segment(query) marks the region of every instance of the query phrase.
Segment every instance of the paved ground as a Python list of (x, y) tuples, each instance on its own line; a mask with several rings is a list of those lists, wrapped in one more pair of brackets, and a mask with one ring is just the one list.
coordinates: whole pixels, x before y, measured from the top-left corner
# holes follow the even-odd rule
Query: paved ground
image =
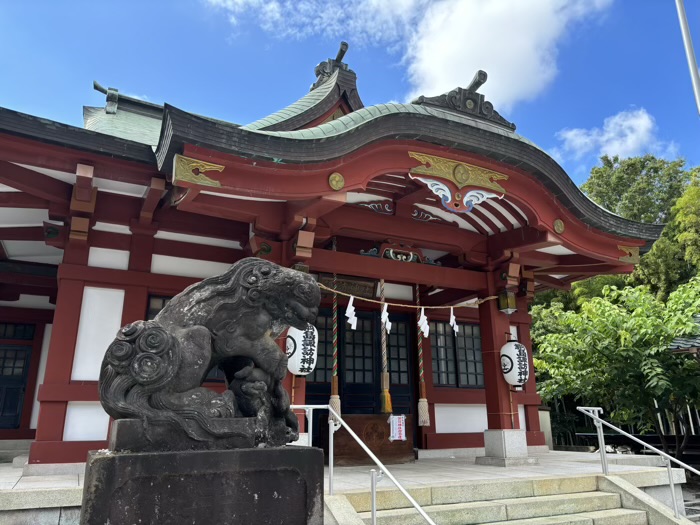
[[(473, 458), (422, 459), (412, 463), (389, 466), (390, 472), (406, 487), (481, 480), (565, 476), (602, 473), (598, 455), (590, 453), (554, 452), (535, 454), (540, 464), (506, 468), (475, 465)], [(83, 474), (63, 475), (42, 475), (22, 476), (22, 468), (13, 468), (11, 464), (0, 464), (0, 490), (67, 488), (82, 488)], [(334, 491), (369, 490), (370, 465), (361, 467), (335, 467)], [(648, 470), (652, 458), (641, 456), (619, 456), (609, 455), (610, 473)], [(394, 486), (389, 479), (385, 478), (378, 484), (380, 488)], [(633, 461), (637, 464), (625, 464)], [(624, 464), (614, 464), (619, 461)]]

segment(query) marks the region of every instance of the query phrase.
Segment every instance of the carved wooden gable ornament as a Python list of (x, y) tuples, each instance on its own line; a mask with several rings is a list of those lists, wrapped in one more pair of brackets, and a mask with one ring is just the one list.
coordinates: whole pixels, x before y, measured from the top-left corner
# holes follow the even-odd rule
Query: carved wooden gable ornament
[(410, 177), (425, 186), (440, 199), (442, 206), (449, 211), (455, 213), (470, 213), (476, 205), (488, 199), (496, 198), (501, 200), (507, 191), (498, 181), (508, 181), (508, 176), (488, 169), (440, 157), (414, 152), (409, 152), (409, 156), (419, 161), (421, 165), (411, 169), (409, 173)]

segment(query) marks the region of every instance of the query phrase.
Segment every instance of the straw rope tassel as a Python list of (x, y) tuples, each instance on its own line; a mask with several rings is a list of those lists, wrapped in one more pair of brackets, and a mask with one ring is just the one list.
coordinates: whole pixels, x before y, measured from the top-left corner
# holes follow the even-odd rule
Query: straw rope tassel
[[(338, 380), (337, 371), (338, 373), (338, 311), (337, 288), (337, 274), (333, 273), (333, 288), (334, 292), (332, 296), (332, 365), (331, 394), (329, 402), (329, 406), (339, 415), (341, 415), (341, 403), (339, 395)], [(334, 237), (333, 242), (333, 251), (336, 251), (336, 241)]]
[[(387, 346), (387, 335), (385, 325), (382, 323), (380, 328), (381, 332), (381, 346), (382, 368), (381, 384), (382, 388), (381, 397), (381, 407), (382, 413), (392, 413), (393, 409), (390, 392), (390, 378), (388, 369)], [(385, 300), (384, 285), (384, 279), (380, 279), (380, 302), (383, 304)]]
[[(418, 327), (417, 334), (418, 366), (419, 368), (419, 388), (418, 413), (418, 425), (423, 427), (426, 426), (430, 426), (430, 418), (429, 407), (426, 394), (426, 390), (424, 374), (423, 349), (423, 335), (422, 330)], [(420, 308), (420, 296), (418, 283), (415, 287), (416, 304)]]

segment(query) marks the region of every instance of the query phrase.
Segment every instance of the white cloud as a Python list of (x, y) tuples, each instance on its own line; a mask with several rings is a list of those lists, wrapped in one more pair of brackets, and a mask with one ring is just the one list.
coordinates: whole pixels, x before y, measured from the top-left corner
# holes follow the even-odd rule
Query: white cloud
[(565, 129), (560, 131), (555, 135), (561, 144), (552, 151), (553, 156), (559, 160), (579, 160), (587, 156), (617, 155), (623, 158), (649, 153), (664, 157), (675, 157), (678, 153), (678, 146), (673, 142), (664, 142), (658, 138), (655, 119), (643, 108), (639, 108), (620, 112), (605, 119), (602, 127)]
[(557, 74), (557, 47), (568, 34), (572, 25), (593, 15), (603, 13), (614, 0), (356, 0), (348, 3), (335, 0), (204, 0), (208, 5), (224, 10), (234, 25), (241, 26), (243, 21), (256, 24), (279, 38), (305, 38), (318, 35), (347, 39), (352, 43), (387, 46), (401, 53), (411, 87), (408, 99), (421, 95), (434, 96), (468, 84), (477, 70), (484, 69), (491, 77), (484, 91), (500, 111), (507, 110), (518, 102), (534, 98), (550, 84)]

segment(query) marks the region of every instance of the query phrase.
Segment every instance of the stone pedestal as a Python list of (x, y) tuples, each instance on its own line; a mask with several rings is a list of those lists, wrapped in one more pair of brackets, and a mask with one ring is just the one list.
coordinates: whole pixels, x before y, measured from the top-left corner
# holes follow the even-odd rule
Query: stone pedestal
[(323, 452), (319, 449), (303, 447), (131, 453), (107, 451), (91, 452), (87, 460), (82, 507), (81, 525), (160, 524), (188, 524), (323, 525)]
[(505, 429), (507, 430), (485, 430), (484, 435), (485, 453), (485, 457), (477, 457), (475, 460), (476, 464), (485, 465), (506, 467), (511, 466), (519, 466), (529, 464), (537, 464), (539, 459), (528, 457), (526, 434), (526, 430)]

